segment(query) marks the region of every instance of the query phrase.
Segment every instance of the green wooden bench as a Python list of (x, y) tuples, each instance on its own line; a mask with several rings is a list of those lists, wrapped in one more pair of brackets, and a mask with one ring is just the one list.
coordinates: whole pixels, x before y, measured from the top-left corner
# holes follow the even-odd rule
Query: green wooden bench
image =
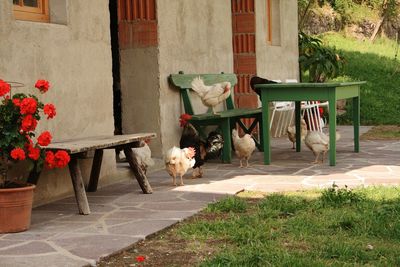
[[(219, 74), (183, 74), (183, 72), (179, 72), (179, 74), (170, 74), (169, 79), (170, 83), (179, 89), (182, 97), (185, 113), (192, 115), (190, 122), (196, 127), (203, 136), (205, 136), (205, 132), (201, 129), (205, 126), (213, 125), (218, 126), (224, 139), (225, 146), (224, 144), (222, 155), (222, 161), (226, 163), (231, 163), (231, 146), (232, 142), (231, 137), (231, 130), (238, 124), (240, 128), (242, 128), (244, 132), (250, 134), (256, 127), (258, 122), (262, 122), (262, 112), (261, 108), (250, 109), (236, 108), (232, 98), (232, 94), (225, 100), (225, 109), (214, 114), (210, 110), (205, 113), (199, 114), (195, 114), (191, 99), (193, 92), (191, 92), (191, 83), (193, 79), (200, 76), (206, 85), (210, 85), (216, 83), (228, 81), (231, 83), (232, 91), (237, 82), (237, 78), (235, 74), (227, 74), (223, 73)], [(259, 136), (260, 136), (259, 140), (255, 140), (259, 150), (262, 150), (263, 145), (262, 132), (262, 127), (259, 127), (260, 132)], [(240, 120), (244, 118), (254, 118), (253, 123), (248, 127)]]

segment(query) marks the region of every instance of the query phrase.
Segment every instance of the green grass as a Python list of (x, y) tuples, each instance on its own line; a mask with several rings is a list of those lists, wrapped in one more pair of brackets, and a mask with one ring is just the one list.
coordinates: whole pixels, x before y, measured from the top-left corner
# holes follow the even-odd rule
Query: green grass
[(351, 190), (347, 188), (332, 187), (321, 192), (299, 192), (288, 194), (272, 194), (258, 201), (229, 198), (221, 201), (220, 204), (211, 204), (204, 214), (221, 214), (225, 216), (216, 216), (214, 220), (206, 219), (198, 219), (177, 229), (177, 233), (181, 238), (203, 242), (224, 244), (220, 250), (201, 263), (201, 266), (362, 266), (400, 266), (400, 193), (400, 189), (395, 187), (377, 187)]
[[(344, 68), (343, 75), (335, 79), (339, 81), (351, 80), (352, 81), (360, 81), (364, 80), (368, 83), (361, 88), (361, 125), (379, 125), (400, 124), (400, 53), (395, 60), (396, 51), (399, 46), (393, 41), (386, 39), (380, 39), (373, 43), (369, 42), (368, 40), (364, 41), (351, 38), (346, 38), (337, 33), (329, 33), (322, 36), (323, 42), (332, 47), (336, 47), (344, 57), (346, 62)], [(350, 112), (347, 112), (343, 117), (339, 118), (339, 123), (344, 124), (352, 121)], [(349, 105), (346, 110), (351, 110)]]

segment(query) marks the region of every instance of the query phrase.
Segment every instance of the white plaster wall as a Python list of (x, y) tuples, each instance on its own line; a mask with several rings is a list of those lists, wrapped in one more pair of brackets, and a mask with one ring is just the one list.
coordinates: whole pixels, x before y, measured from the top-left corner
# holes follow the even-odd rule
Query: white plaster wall
[[(52, 133), (54, 139), (62, 139), (109, 134), (113, 134), (112, 70), (110, 36), (108, 0), (65, 0), (66, 25), (20, 21), (14, 20), (12, 12), (12, 1), (0, 1), (0, 79), (23, 82), (27, 86), (21, 90), (30, 93), (35, 92), (33, 85), (37, 79), (46, 79), (50, 81), (52, 87), (46, 94), (39, 96), (42, 101), (54, 103), (57, 109), (57, 116), (52, 120), (42, 119), (39, 123), (38, 133), (46, 129)], [(37, 187), (35, 195), (35, 204), (42, 203), (62, 196), (72, 194), (72, 187), (67, 168), (60, 170), (45, 171), (42, 175)], [(104, 156), (100, 184), (107, 183), (107, 179), (101, 179), (115, 172), (115, 161), (113, 151), (107, 151)], [(84, 160), (82, 163), (84, 175), (88, 173), (88, 165), (91, 160)]]
[(298, 31), (297, 0), (272, 0), (275, 1), (280, 2), (280, 24), (281, 28), (280, 41), (280, 45), (271, 45), (266, 42), (267, 26), (267, 22), (265, 0), (255, 0), (256, 16), (256, 42), (257, 64), (257, 75), (271, 79), (279, 79), (283, 81), (287, 79), (299, 79), (298, 60)]
[[(222, 72), (233, 73), (233, 57), (232, 38), (231, 5), (230, 0), (177, 0), (173, 1), (167, 0), (157, 0), (158, 13), (159, 55), (160, 81), (160, 106), (161, 138), (163, 153), (174, 145), (179, 145), (179, 140), (181, 133), (179, 126), (179, 117), (184, 111), (182, 106), (179, 92), (168, 85), (168, 76), (173, 73), (177, 73), (181, 70), (187, 73), (217, 73)], [(198, 102), (195, 108), (199, 110), (205, 108)]]

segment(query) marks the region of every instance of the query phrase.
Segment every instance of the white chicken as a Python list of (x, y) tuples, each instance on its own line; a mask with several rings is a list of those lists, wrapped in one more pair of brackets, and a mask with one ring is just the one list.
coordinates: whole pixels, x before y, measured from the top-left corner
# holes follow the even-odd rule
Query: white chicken
[(181, 149), (175, 146), (169, 150), (166, 154), (165, 161), (165, 166), (168, 173), (173, 179), (173, 185), (176, 186), (176, 176), (179, 175), (180, 177), (180, 185), (184, 185), (182, 176), (187, 172), (188, 169), (193, 167), (195, 163), (195, 159), (194, 158), (195, 154), (195, 150), (193, 147), (189, 147)]
[[(288, 126), (287, 130), (288, 138), (292, 143), (293, 144), (292, 149), (296, 148), (295, 147), (296, 137), (296, 129), (295, 125), (291, 126)], [(304, 141), (305, 137), (307, 133), (307, 125), (304, 119), (301, 119), (301, 141)]]
[(148, 145), (149, 141), (150, 143), (150, 139), (148, 139), (140, 141), (140, 147), (132, 148), (133, 151), (136, 157), (138, 164), (146, 175), (147, 171), (147, 169), (149, 166), (153, 166), (155, 164), (153, 159), (151, 157), (151, 151), (149, 146)]
[(231, 92), (231, 82), (224, 82), (218, 83), (208, 86), (205, 85), (201, 77), (195, 77), (191, 83), (192, 89), (200, 96), (202, 103), (206, 106), (211, 108), (212, 111), (215, 115), (214, 107), (229, 97)]
[(240, 168), (244, 167), (242, 166), (242, 160), (246, 160), (246, 167), (249, 167), (248, 161), (250, 158), (252, 154), (255, 149), (255, 142), (252, 137), (248, 134), (246, 134), (242, 137), (240, 138), (236, 129), (232, 129), (232, 137), (233, 143), (237, 157), (240, 159)]
[[(325, 157), (327, 152), (329, 149), (329, 136), (322, 132), (318, 131), (308, 131), (304, 141), (307, 146), (313, 153), (316, 157), (314, 162), (311, 163), (319, 163), (318, 159), (320, 154), (323, 153), (321, 162), (323, 163)], [(336, 132), (336, 140), (339, 140), (341, 136), (339, 132)]]

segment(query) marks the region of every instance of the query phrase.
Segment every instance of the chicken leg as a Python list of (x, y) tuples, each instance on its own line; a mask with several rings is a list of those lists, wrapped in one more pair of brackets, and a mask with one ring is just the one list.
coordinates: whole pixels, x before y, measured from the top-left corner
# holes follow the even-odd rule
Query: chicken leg
[(315, 161), (312, 162), (312, 164), (318, 164), (319, 163), (318, 159), (320, 154), (320, 152), (318, 152), (313, 154), (317, 154), (316, 155)]
[(177, 176), (173, 175), (172, 174), (173, 184), (174, 186), (178, 185), (176, 183), (176, 177)]
[(248, 162), (249, 158), (246, 157), (246, 168), (250, 167), (249, 163)]

